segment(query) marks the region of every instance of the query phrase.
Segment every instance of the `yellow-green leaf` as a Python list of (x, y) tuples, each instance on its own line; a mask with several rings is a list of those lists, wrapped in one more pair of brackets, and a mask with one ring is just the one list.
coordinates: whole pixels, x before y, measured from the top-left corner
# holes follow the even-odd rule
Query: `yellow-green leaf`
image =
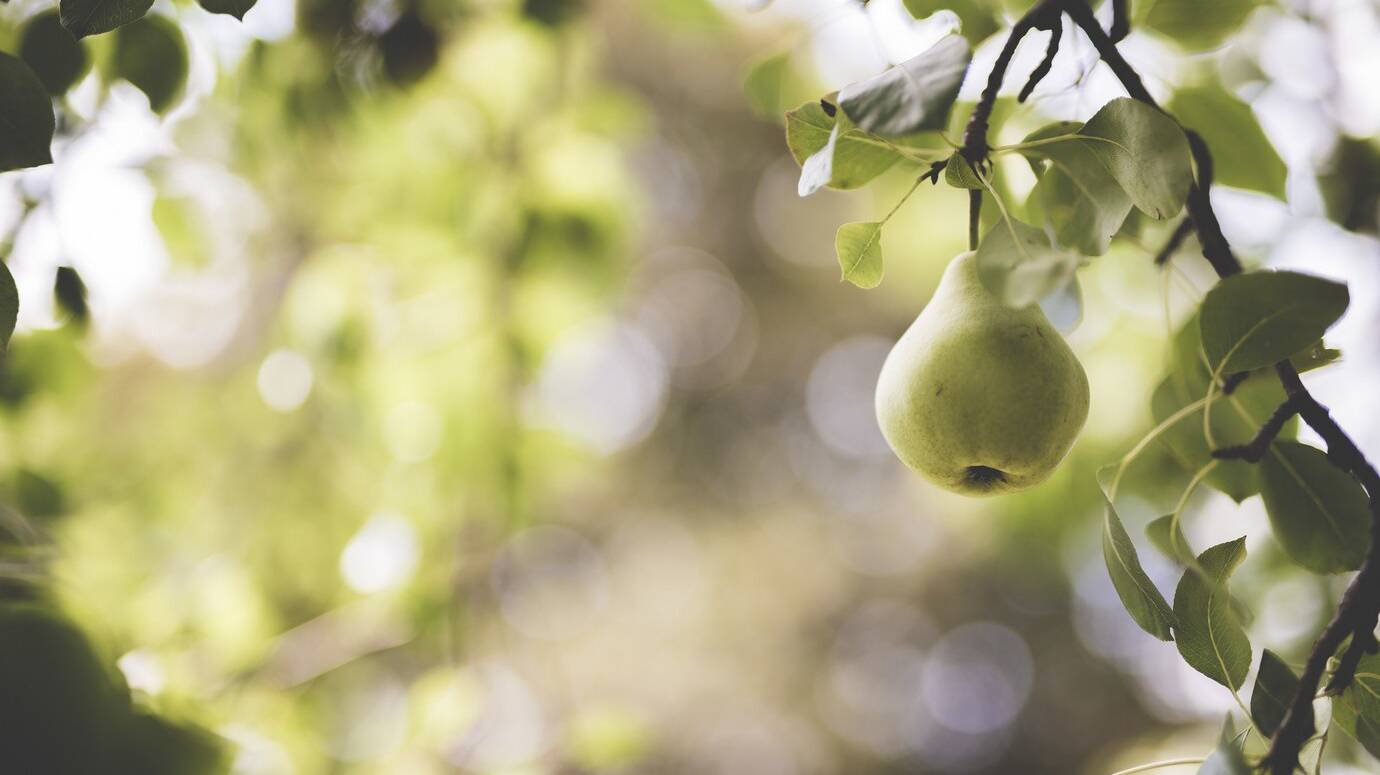
[(835, 244), (843, 279), (861, 288), (868, 289), (876, 287), (882, 280), (884, 272), (880, 240), (882, 224), (875, 222), (846, 223), (837, 230)]

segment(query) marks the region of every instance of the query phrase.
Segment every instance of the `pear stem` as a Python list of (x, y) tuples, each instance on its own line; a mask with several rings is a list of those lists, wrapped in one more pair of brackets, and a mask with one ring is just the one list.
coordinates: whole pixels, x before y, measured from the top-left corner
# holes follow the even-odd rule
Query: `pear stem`
[(970, 189), (969, 193), (970, 205), (969, 211), (968, 244), (970, 250), (977, 250), (979, 242), (980, 213), (982, 202), (982, 189)]
[[(1312, 702), (1330, 660), (1350, 637), (1350, 642), (1327, 686), (1328, 693), (1342, 692), (1354, 679), (1357, 663), (1363, 654), (1380, 648), (1373, 634), (1380, 614), (1380, 474), (1322, 404), (1309, 393), (1294, 366), (1286, 360), (1275, 365), (1276, 373), (1298, 415), (1325, 441), (1329, 457), (1358, 480), (1368, 494), (1371, 517), (1371, 541), (1364, 563), (1347, 588), (1334, 616), (1318, 637), (1298, 681), (1297, 689), (1260, 765), (1272, 775), (1291, 775), (1298, 767), (1299, 752), (1315, 731)], [(965, 130), (963, 155), (975, 169), (986, 162), (990, 148), (986, 137), (990, 117), (1015, 49), (1029, 31), (1061, 24), (1064, 13), (1080, 28), (1132, 98), (1162, 110), (1144, 85), (1138, 73), (1121, 54), (1115, 44), (1130, 31), (1125, 2), (1113, 0), (1112, 35), (1102, 29), (1087, 0), (1041, 0), (1014, 23)], [(1186, 210), (1206, 259), (1222, 279), (1243, 271), (1222, 230), (1208, 195), (1213, 177), (1213, 159), (1205, 141), (1194, 131), (1184, 128), (1198, 178), (1188, 191)]]

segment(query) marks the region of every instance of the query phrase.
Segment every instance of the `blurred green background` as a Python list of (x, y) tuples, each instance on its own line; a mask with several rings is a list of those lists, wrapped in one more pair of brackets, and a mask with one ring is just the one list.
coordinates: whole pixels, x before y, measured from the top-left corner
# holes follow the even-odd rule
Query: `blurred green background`
[[(897, 1), (781, 0), (759, 14), (728, 0), (261, 0), (243, 22), (160, 0), (153, 15), (185, 49), (185, 83), (104, 37), (83, 44), (94, 64), (60, 102), (56, 165), (0, 176), (0, 241), (21, 293), (20, 326), (0, 369), (0, 596), (66, 612), (87, 635), (113, 686), (130, 688), (135, 709), (199, 727), (223, 742), (229, 772), (259, 775), (490, 773), (1097, 773), (1207, 749), (1232, 698), (1126, 619), (1101, 565), (1096, 469), (1119, 458), (1153, 423), (1148, 406), (1175, 329), (1211, 282), (1206, 266), (1184, 259), (1180, 274), (1158, 273), (1149, 259), (1168, 231), (1151, 225), (1142, 250), (1117, 248), (1080, 273), (1084, 319), (1069, 338), (1088, 369), (1094, 399), (1087, 431), (1053, 480), (1025, 494), (977, 502), (937, 491), (894, 461), (873, 420), (872, 390), (883, 356), (924, 304), (946, 262), (965, 246), (966, 195), (926, 184), (886, 231), (887, 282), (869, 293), (839, 282), (832, 241), (837, 224), (887, 212), (916, 174), (899, 168), (869, 191), (797, 197), (781, 112), (908, 56), (954, 21), (944, 14), (916, 20)], [(1376, 5), (1339, 2), (1259, 7), (1237, 40), (1210, 55), (1182, 52), (1140, 31), (1125, 46), (1154, 89), (1218, 78), (1250, 101), (1290, 169), (1287, 202), (1223, 189), (1217, 200), (1229, 236), (1252, 261), (1304, 267), (1351, 281), (1353, 309), (1337, 332), (1349, 381), (1319, 376), (1319, 392), (1364, 446), (1378, 441), (1372, 394), (1350, 387), (1376, 375), (1376, 180), (1380, 98), (1367, 82), (1365, 30), (1380, 31)], [(1222, 540), (1250, 531), (1252, 560), (1239, 576), (1262, 642), (1297, 660), (1340, 588), (1284, 564), (1258, 505), (1197, 494), (1189, 534)], [(1052, 118), (1085, 117), (1118, 91), (1076, 39), (1028, 107), (1000, 110), (999, 142), (1012, 142)], [(1189, 476), (1158, 447), (1132, 468), (1122, 514), (1133, 527), (1170, 509)], [(14, 0), (0, 10), (0, 48), (16, 53), (23, 28), (52, 3)], [(1000, 3), (957, 3), (970, 32), (1010, 12)], [(24, 674), (24, 624), (8, 641), (6, 682)], [(1023, 46), (1014, 73), (1039, 61), (1039, 38)], [(972, 69), (982, 79), (995, 53), (989, 40)], [(1173, 567), (1147, 555), (1150, 573), (1168, 583)], [(1034, 177), (1012, 167), (1008, 186), (1027, 191)]]

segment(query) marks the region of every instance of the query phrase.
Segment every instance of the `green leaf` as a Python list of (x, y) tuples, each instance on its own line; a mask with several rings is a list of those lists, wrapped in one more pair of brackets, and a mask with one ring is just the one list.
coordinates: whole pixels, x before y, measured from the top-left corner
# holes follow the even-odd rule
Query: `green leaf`
[(38, 77), (51, 96), (59, 96), (66, 93), (89, 69), (90, 61), (85, 48), (62, 25), (56, 11), (48, 11), (34, 17), (27, 22), (20, 34), (19, 55)]
[(145, 775), (208, 775), (224, 772), (229, 765), (223, 739), (200, 727), (167, 719), (136, 708), (133, 713), (125, 714), (119, 723), (112, 746), (116, 765), (112, 771)]
[(19, 303), (17, 288), (13, 278), (6, 264), (0, 260), (0, 353), (7, 349), (15, 327)]
[(1191, 549), (1183, 533), (1181, 524), (1175, 529), (1173, 513), (1158, 518), (1147, 524), (1145, 531), (1148, 539), (1166, 556), (1184, 565), (1189, 565), (1193, 563), (1194, 557)]
[(1246, 761), (1240, 745), (1229, 713), (1224, 723), (1217, 745), (1198, 770), (1198, 775), (1252, 775), (1252, 769)]
[[(1214, 439), (1219, 446), (1246, 444), (1254, 437), (1259, 427), (1287, 397), (1273, 374), (1262, 373), (1248, 377), (1230, 396), (1216, 395), (1210, 417)], [(1171, 373), (1152, 393), (1151, 408), (1155, 422), (1162, 422), (1190, 403), (1204, 398), (1209, 380), (1201, 349), (1197, 316), (1186, 322), (1174, 337)], [(1160, 437), (1160, 441), (1187, 473), (1196, 472), (1213, 459), (1203, 431), (1203, 409), (1198, 409), (1177, 422)], [(1203, 482), (1240, 502), (1260, 491), (1259, 465), (1239, 460), (1221, 460)], [(1290, 420), (1282, 429), (1278, 438), (1293, 438), (1298, 421)]]
[(52, 160), (50, 148), (55, 130), (55, 118), (49, 93), (40, 79), (23, 61), (0, 51), (0, 172), (49, 164)]
[(968, 161), (960, 153), (955, 152), (950, 157), (945, 167), (945, 182), (952, 187), (970, 190), (980, 190), (986, 188)]
[(257, 0), (197, 0), (201, 7), (211, 13), (231, 15), (242, 21), (246, 13), (256, 5)]
[(971, 52), (967, 42), (959, 36), (949, 36), (942, 39), (923, 53), (872, 78), (849, 85), (839, 92), (839, 107), (860, 128), (875, 135), (893, 137), (944, 128), (971, 59)]
[(1152, 217), (1162, 220), (1176, 215), (1183, 207), (1192, 178), (1189, 146), (1182, 130), (1174, 120), (1155, 108), (1130, 98), (1118, 98), (1106, 104), (1080, 130), (1081, 135), (1101, 139), (1090, 143), (1090, 150), (1103, 164), (1138, 209)]
[(1255, 0), (1158, 0), (1148, 4), (1149, 12), (1145, 17), (1143, 24), (1168, 38), (1188, 51), (1201, 51), (1217, 47), (1241, 27), (1246, 18), (1259, 2)]
[(1365, 655), (1358, 663), (1354, 681), (1343, 693), (1333, 700), (1333, 722), (1354, 738), (1373, 756), (1380, 758), (1380, 655)]
[(1303, 373), (1327, 366), (1339, 360), (1342, 354), (1340, 350), (1329, 348), (1321, 340), (1312, 347), (1302, 353), (1297, 354), (1290, 359), (1291, 363), (1299, 373)]
[(837, 230), (835, 244), (843, 279), (861, 288), (868, 289), (876, 287), (883, 278), (883, 260), (880, 242), (882, 224), (874, 222), (844, 224)]
[(1273, 734), (1283, 719), (1297, 687), (1298, 679), (1291, 669), (1272, 651), (1265, 648), (1256, 678), (1250, 701), (1251, 716), (1262, 733), (1268, 736)]
[(1369, 541), (1369, 523), (1368, 498), (1358, 482), (1351, 476), (1334, 465), (1320, 449), (1290, 441), (1277, 441), (1261, 462), (1262, 494), (1273, 532), (1290, 558), (1303, 567), (1316, 573), (1339, 573), (1358, 569), (1363, 562)]
[(1227, 579), (1246, 556), (1244, 537), (1206, 549), (1198, 558), (1199, 570), (1191, 569), (1183, 575), (1175, 592), (1173, 610), (1176, 622), (1177, 647), (1184, 660), (1192, 667), (1208, 677), (1234, 690), (1239, 689), (1249, 671), (1252, 658), (1250, 644), (1230, 601)]
[(1326, 206), (1328, 217), (1348, 230), (1376, 234), (1380, 229), (1380, 142), (1373, 138), (1355, 138), (1343, 136), (1337, 139), (1334, 150), (1320, 171), (1318, 181)]
[(421, 81), (437, 66), (440, 56), (441, 34), (415, 7), (399, 15), (392, 25), (375, 40), (375, 47), (381, 59), (384, 73), (392, 83), (406, 87)]
[(188, 58), (186, 44), (181, 31), (175, 23), (163, 16), (151, 16), (140, 19), (121, 28), (116, 36), (116, 46), (113, 62), (113, 76), (125, 79), (145, 93), (154, 112), (161, 113), (169, 107), (182, 90), (188, 74)]
[(69, 266), (59, 266), (56, 271), (54, 286), (54, 298), (58, 308), (65, 311), (71, 321), (79, 325), (85, 324), (89, 317), (86, 286), (75, 269)]
[[(1059, 245), (1075, 249), (1085, 255), (1100, 255), (1106, 252), (1113, 236), (1120, 230), (1133, 206), (1131, 200), (1094, 150), (1103, 141), (1079, 139), (1031, 147), (1022, 152), (1030, 159), (1048, 161), (1048, 167), (1039, 169), (1039, 180), (1030, 197)], [(1074, 122), (1058, 122), (1027, 136), (1023, 142), (1031, 142), (1076, 133), (1080, 126)]]
[(1111, 504), (1105, 503), (1103, 538), (1102, 542), (1104, 558), (1111, 579), (1121, 601), (1133, 620), (1146, 632), (1162, 640), (1174, 640), (1173, 632), (1176, 628), (1175, 614), (1143, 569), (1135, 547)]
[(750, 66), (744, 78), (743, 85), (744, 93), (750, 105), (759, 116), (768, 117), (779, 116), (778, 110), (781, 106), (785, 83), (790, 74), (789, 52), (782, 52), (762, 59)]
[(35, 471), (25, 468), (18, 468), (12, 472), (9, 483), (10, 495), (21, 513), (28, 517), (43, 519), (57, 517), (67, 512), (69, 507), (65, 493), (60, 483)]
[(1186, 126), (1193, 127), (1205, 140), (1213, 156), (1214, 183), (1261, 192), (1284, 201), (1287, 167), (1265, 135), (1250, 107), (1217, 85), (1182, 89), (1175, 93), (1169, 104), (1169, 111)]
[(1309, 275), (1286, 271), (1262, 271), (1231, 276), (1218, 283), (1205, 297), (1200, 314), (1200, 327), (1203, 346), (1212, 368), (1222, 374), (1265, 367), (1286, 359), (1314, 345), (1347, 308), (1350, 296), (1345, 285)]
[(153, 0), (61, 0), (59, 8), (62, 24), (78, 39), (91, 35), (107, 32), (142, 18), (153, 5)]
[[(1162, 434), (1160, 441), (1185, 472), (1192, 473), (1211, 461), (1211, 452), (1203, 431), (1203, 411), (1201, 407), (1179, 420)], [(1260, 491), (1257, 465), (1245, 461), (1224, 459), (1209, 473), (1204, 483), (1224, 493), (1238, 503)], [(1211, 414), (1214, 437), (1221, 446), (1248, 442), (1256, 430), (1241, 418), (1228, 397), (1218, 397)], [(1203, 394), (1181, 388), (1172, 375), (1162, 381), (1151, 396), (1152, 416), (1161, 423), (1192, 402), (1202, 398)], [(1248, 413), (1262, 421), (1273, 411), (1273, 406), (1261, 413), (1262, 405), (1276, 396), (1283, 400), (1283, 389), (1266, 379), (1254, 378), (1238, 388), (1232, 397), (1246, 405)]]
[(1078, 255), (1056, 248), (1042, 230), (1016, 220), (1001, 219), (997, 222), (979, 244), (976, 258), (979, 277), (984, 285), (1009, 307), (1026, 307), (1058, 291), (1071, 282), (1079, 263)]
[[(869, 138), (853, 129), (845, 117), (829, 117), (816, 100), (787, 113), (787, 144), (796, 162), (802, 166), (801, 196), (805, 196), (823, 186), (841, 189), (853, 189), (864, 185), (893, 166), (902, 156), (877, 139)], [(805, 185), (805, 165), (817, 156), (816, 169), (812, 170), (810, 186)], [(831, 151), (821, 157), (820, 153), (827, 148)], [(819, 178), (827, 168), (828, 176)]]

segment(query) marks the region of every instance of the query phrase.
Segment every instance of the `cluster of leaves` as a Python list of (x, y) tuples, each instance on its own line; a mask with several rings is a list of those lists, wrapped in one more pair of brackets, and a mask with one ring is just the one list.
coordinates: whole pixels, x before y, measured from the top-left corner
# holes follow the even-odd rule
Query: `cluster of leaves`
[[(181, 29), (167, 16), (147, 14), (152, 4), (143, 0), (63, 0), (57, 9), (40, 12), (26, 20), (18, 32), (16, 50), (12, 53), (0, 52), (0, 116), (0, 173), (52, 164), (51, 148), (58, 125), (53, 101), (62, 99), (91, 69), (95, 61), (105, 81), (125, 80), (147, 95), (151, 108), (160, 114), (172, 106), (184, 87), (188, 71), (187, 43)], [(18, 312), (18, 299), (9, 270), (0, 261), (0, 348), (7, 346)], [(256, 0), (200, 0), (205, 10), (242, 17)], [(87, 37), (114, 32), (111, 46), (101, 49), (105, 56), (96, 57)], [(60, 278), (70, 286), (74, 278)]]
[[(918, 166), (937, 182), (941, 166), (945, 182), (957, 188), (983, 191), (1000, 210), (1001, 221), (990, 228), (977, 248), (984, 282), (1007, 303), (1020, 307), (1064, 292), (1085, 258), (1105, 254), (1115, 236), (1133, 235), (1144, 223), (1131, 217), (1133, 209), (1158, 221), (1180, 214), (1193, 176), (1188, 143), (1177, 122), (1154, 108), (1127, 98), (1112, 100), (1086, 122), (1054, 122), (1026, 136), (1020, 143), (992, 150), (995, 157), (1015, 153), (1025, 158), (1039, 181), (1024, 203), (1003, 203), (990, 167), (973, 168), (944, 132), (970, 57), (962, 38), (950, 37), (904, 64), (787, 113), (787, 142), (802, 169), (798, 193), (808, 195), (823, 187), (857, 189), (898, 165)], [(1223, 183), (1283, 197), (1284, 167), (1246, 106), (1221, 88), (1204, 86), (1180, 91), (1174, 102), (1224, 119), (1210, 124), (1205, 137), (1211, 148), (1225, 148), (1218, 175)], [(864, 289), (877, 286), (884, 274), (880, 234), (886, 221), (844, 225), (836, 243), (843, 277)]]
[[(53, 108), (94, 68), (105, 84), (125, 80), (145, 94), (153, 111), (162, 115), (176, 105), (185, 88), (189, 70), (188, 42), (181, 28), (171, 16), (151, 12), (152, 0), (62, 0), (57, 8), (40, 12), (24, 20), (17, 33), (14, 52), (0, 52), (0, 113), (7, 119), (0, 123), (0, 173), (51, 164), (54, 135), (75, 129), (71, 117)], [(397, 86), (410, 86), (425, 77), (439, 62), (441, 35), (434, 18), (445, 14), (429, 13), (421, 0), (404, 3), (391, 23), (383, 29), (362, 29), (364, 15), (358, 0), (304, 0), (299, 7), (301, 26), (335, 57), (352, 55), (363, 46), (378, 73)], [(18, 304), (9, 272), (0, 261), (0, 349), (6, 345), (13, 330)], [(578, 3), (562, 0), (558, 2), (529, 2), (523, 12), (545, 24), (558, 25), (578, 11)], [(197, 0), (204, 11), (243, 19), (258, 0)], [(69, 288), (54, 288), (62, 304), (70, 297)], [(460, 12), (448, 7), (446, 14)]]
[[(616, 144), (636, 127), (637, 104), (603, 87), (591, 72), (569, 66), (560, 25), (580, 4), (551, 1), (485, 11), (485, 32), (448, 41), (454, 56), (487, 65), (495, 51), (522, 65), (516, 81), (495, 85), (484, 68), (439, 68), (425, 88), (381, 92), (378, 99), (353, 99), (353, 119), (295, 123), (295, 108), (339, 87), (322, 76), (351, 55), (361, 20), (353, 13), (329, 34), (322, 17), (352, 3), (347, 0), (301, 0), (301, 36), (255, 47), (238, 73), (226, 72), (236, 120), (217, 130), (235, 132), (236, 172), (258, 185), (275, 227), (292, 232), (293, 254), (309, 256), (282, 303), (284, 344), (310, 359), (322, 413), (302, 411), (286, 422), (266, 415), (250, 367), (214, 387), (163, 373), (140, 391), (164, 406), (139, 423), (148, 458), (93, 450), (89, 439), (67, 436), (47, 447), (65, 450), (60, 460), (34, 449), (44, 420), (35, 405), (62, 406), (57, 434), (94, 422), (82, 414), (102, 411), (95, 374), (70, 330), (27, 332), (0, 361), (0, 402), (11, 469), (0, 474), (0, 561), (26, 559), (25, 572), (42, 575), (51, 556), (56, 597), (104, 643), (166, 655), (202, 649), (217, 676), (246, 688), (217, 698), (208, 717), (250, 719), (295, 746), (294, 767), (344, 767), (319, 746), (333, 704), (325, 689), (361, 679), (344, 671), (308, 692), (285, 692), (268, 670), (247, 677), (247, 666), (269, 662), (271, 639), (312, 616), (356, 599), (340, 581), (339, 553), (380, 496), (416, 518), (426, 547), (452, 547), (455, 530), (487, 532), (509, 513), (489, 505), (514, 500), (513, 517), (549, 467), (566, 466), (578, 449), (550, 434), (527, 433), (512, 416), (518, 390), (556, 339), (601, 310), (628, 237), (631, 191)], [(33, 692), (68, 700), (72, 725), (2, 676), (7, 709), (31, 714), (22, 725), (0, 712), (6, 731), (50, 727), (54, 743), (122, 736), (130, 750), (88, 749), (105, 761), (66, 764), (48, 746), (5, 751), (5, 764), (26, 772), (203, 773), (209, 769), (135, 734), (132, 725), (155, 726), (103, 659), (100, 681), (93, 678), (89, 731), (86, 706), (53, 677), (96, 668), (42, 663), (20, 649), (43, 649), (44, 631), (18, 626), (0, 633), (0, 665), (33, 671)], [(151, 618), (133, 601), (170, 577), (171, 554), (213, 556), (227, 551), (223, 543), (197, 544), (206, 526), (221, 524), (219, 509), (180, 500), (186, 494), (201, 498), (227, 454), (249, 428), (266, 450), (294, 446), (287, 474), (279, 455), (253, 453), (269, 483), (235, 506), (234, 532), (254, 547), (231, 560), (251, 582), (238, 586), (232, 609), (250, 616), (224, 630), (199, 618), (200, 605), (156, 604)], [(443, 414), (449, 434), (436, 457), (445, 487), (385, 484), (350, 472), (364, 458), (379, 472), (393, 463), (376, 430), (403, 400), (422, 400)], [(398, 617), (430, 633), (455, 609), (450, 579), (424, 571), (396, 605)], [(125, 472), (193, 448), (181, 476), (104, 477), (102, 461), (119, 459)], [(8, 506), (56, 544), (53, 553), (4, 542)], [(55, 293), (72, 315), (85, 310), (85, 290), (75, 271), (58, 272)], [(456, 322), (439, 326), (409, 312), (401, 337), (383, 332), (383, 316), (425, 305)], [(448, 664), (440, 643), (421, 637), (408, 654), (418, 673)], [(361, 419), (346, 436), (315, 431), (337, 408)], [(94, 555), (71, 534), (118, 524)], [(305, 525), (320, 538), (305, 556), (292, 535)], [(176, 547), (141, 543), (155, 531), (176, 530)], [(413, 9), (435, 25), (450, 0)], [(354, 480), (362, 487), (334, 489), (308, 483), (317, 478)], [(265, 721), (260, 702), (270, 703), (295, 719)], [(322, 287), (351, 301), (339, 310), (321, 301)], [(431, 466), (408, 465), (404, 477), (430, 476)], [(161, 711), (177, 701), (170, 690), (153, 699)], [(247, 491), (236, 485), (215, 502), (228, 504)], [(161, 756), (156, 763), (126, 762), (123, 754)], [(450, 509), (461, 491), (478, 506)], [(193, 117), (181, 129), (193, 139), (202, 124)], [(87, 369), (74, 381), (63, 371), (74, 362)], [(407, 50), (406, 35), (378, 35)], [(120, 579), (86, 584), (112, 568)], [(371, 246), (368, 251), (331, 250), (341, 244)], [(195, 391), (180, 413), (167, 407)], [(299, 320), (328, 321), (303, 333)], [(177, 235), (162, 231), (171, 253)], [(311, 501), (309, 526), (299, 505)], [(272, 570), (292, 566), (291, 579)]]
[[(187, 75), (186, 42), (178, 26), (165, 16), (147, 14), (153, 3), (143, 0), (63, 0), (57, 9), (42, 12), (28, 19), (19, 32), (17, 53), (0, 53), (0, 105), (9, 119), (0, 128), (0, 172), (51, 164), (51, 145), (56, 126), (52, 100), (66, 94), (91, 68), (93, 59), (87, 37), (115, 32), (113, 48), (99, 65), (108, 80), (125, 79), (146, 93), (155, 112), (165, 111), (181, 90)], [(242, 17), (254, 4), (255, 0), (199, 0), (207, 11)]]
[[(1358, 570), (1365, 558), (1370, 526), (1368, 499), (1360, 483), (1317, 448), (1293, 440), (1294, 428), (1287, 422), (1261, 453), (1260, 461), (1215, 459), (1214, 451), (1249, 444), (1287, 398), (1271, 372), (1274, 364), (1288, 360), (1301, 372), (1333, 362), (1339, 354), (1321, 345), (1322, 334), (1345, 312), (1349, 299), (1345, 285), (1300, 273), (1279, 271), (1241, 274), (1224, 279), (1207, 294), (1197, 314), (1176, 335), (1170, 373), (1156, 390), (1151, 405), (1159, 424), (1135, 450), (1103, 472), (1106, 505), (1103, 540), (1104, 559), (1120, 599), (1137, 625), (1158, 639), (1174, 641), (1187, 664), (1234, 692), (1242, 687), (1254, 657), (1244, 626), (1245, 608), (1231, 596), (1227, 580), (1245, 558), (1244, 538), (1213, 546), (1195, 555), (1181, 529), (1185, 505), (1194, 488), (1203, 483), (1239, 501), (1260, 494), (1276, 541), (1298, 567), (1322, 575)], [(1112, 505), (1120, 476), (1142, 448), (1154, 440), (1194, 476), (1174, 511), (1148, 524), (1147, 535), (1156, 548), (1185, 569), (1170, 605), (1143, 569), (1135, 547)], [(1277, 656), (1265, 650), (1251, 698), (1251, 715), (1256, 727), (1268, 736), (1277, 727), (1298, 678)], [(1340, 725), (1349, 731), (1380, 720), (1369, 707), (1359, 706), (1367, 714)], [(1380, 747), (1359, 738), (1373, 754), (1380, 756)]]
[(25, 602), (0, 602), (0, 681), (6, 688), (6, 701), (0, 709), (0, 723), (10, 744), (5, 747), (6, 765), (18, 771), (76, 775), (91, 772), (138, 773), (145, 775), (189, 775), (224, 771), (227, 765), (225, 751), (215, 737), (196, 727), (175, 722), (135, 704), (117, 672), (104, 662), (74, 623), (53, 612), (51, 603)]
[[(1295, 272), (1257, 271), (1230, 277), (1214, 287), (1174, 339), (1168, 374), (1153, 393), (1152, 410), (1158, 425), (1141, 444), (1100, 476), (1106, 498), (1102, 548), (1110, 577), (1128, 613), (1148, 634), (1175, 643), (1185, 663), (1234, 692), (1243, 687), (1254, 657), (1243, 622), (1247, 609), (1231, 595), (1227, 581), (1246, 558), (1244, 537), (1195, 552), (1180, 526), (1191, 493), (1204, 484), (1240, 501), (1260, 494), (1279, 545), (1296, 565), (1317, 575), (1350, 572), (1361, 567), (1369, 541), (1368, 499), (1359, 482), (1321, 450), (1294, 440), (1295, 423), (1272, 366), (1288, 361), (1300, 372), (1328, 364), (1340, 355), (1322, 344), (1323, 334), (1345, 313), (1349, 300), (1346, 285)], [(978, 193), (1000, 213), (975, 246), (981, 280), (1006, 305), (1021, 307), (1058, 297), (1076, 297), (1075, 272), (1121, 237), (1134, 238), (1146, 221), (1179, 218), (1194, 181), (1194, 166), (1184, 125), (1195, 127), (1214, 155), (1216, 182), (1284, 199), (1285, 166), (1246, 105), (1217, 84), (1195, 84), (1176, 91), (1166, 111), (1126, 98), (1111, 100), (1085, 122), (1055, 122), (1033, 132), (1016, 144), (991, 148), (991, 157), (973, 160), (943, 133), (969, 62), (967, 43), (951, 36), (913, 59), (787, 114), (787, 143), (801, 167), (800, 195), (825, 187), (855, 189), (899, 164), (920, 168), (916, 183), (928, 179)], [(1184, 570), (1170, 604), (1141, 566), (1136, 546), (1112, 506), (1123, 471), (1152, 443), (1161, 445), (1191, 478), (1174, 511), (1148, 524), (1150, 542)], [(1209, 4), (1161, 2), (1140, 21), (1195, 51), (1218, 44), (1241, 24), (1253, 2)], [(890, 215), (877, 222), (845, 224), (835, 242), (843, 278), (863, 288), (873, 288), (884, 278), (880, 234)], [(1251, 721), (1268, 736), (1278, 724), (1298, 679), (1279, 657), (1265, 650), (1252, 698)], [(1380, 757), (1380, 704), (1365, 699), (1374, 682), (1361, 679), (1341, 699), (1336, 721)], [(1020, 154), (1038, 181), (1024, 202), (1004, 201), (990, 158)], [(1226, 732), (1211, 772), (1247, 772), (1235, 734)], [(1219, 454), (1251, 443), (1262, 427), (1277, 420), (1278, 433), (1258, 440), (1259, 455)], [(907, 2), (917, 16), (954, 5)]]

